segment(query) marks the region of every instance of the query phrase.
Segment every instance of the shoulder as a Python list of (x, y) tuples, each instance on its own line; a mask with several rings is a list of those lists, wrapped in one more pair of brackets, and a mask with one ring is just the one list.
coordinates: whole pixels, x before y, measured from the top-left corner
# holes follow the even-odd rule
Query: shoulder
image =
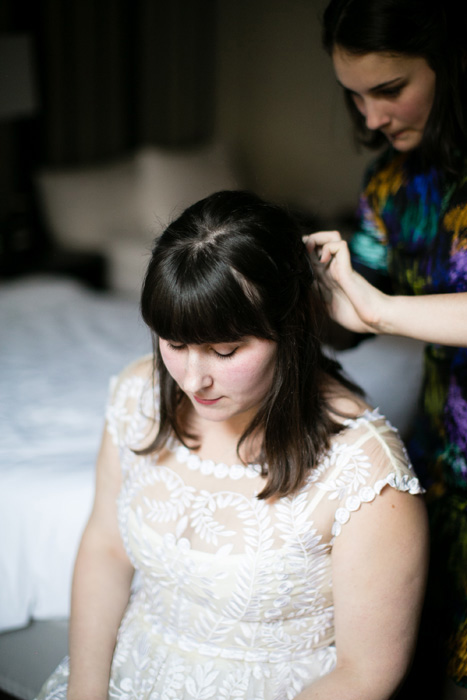
[(145, 379), (152, 375), (154, 365), (154, 361), (152, 353), (147, 354), (138, 358), (123, 368), (121, 372), (113, 378), (116, 383), (120, 382), (130, 377), (141, 377)]
[(397, 430), (377, 408), (366, 408), (361, 414), (355, 417), (350, 417), (344, 420), (342, 430), (334, 436), (330, 447), (341, 451), (345, 446), (354, 456), (357, 452), (368, 464), (372, 472), (372, 480), (375, 484), (379, 478), (385, 479), (389, 474), (400, 475), (413, 475), (413, 470), (404, 444)]
[(373, 408), (360, 396), (345, 388), (334, 379), (328, 382), (327, 394), (329, 405), (334, 419), (342, 423), (346, 420), (358, 417)]
[(110, 380), (110, 402), (114, 402), (117, 396), (128, 391), (133, 387), (142, 386), (152, 379), (153, 375), (154, 362), (152, 354), (148, 354), (135, 360), (125, 367), (118, 375), (114, 375)]
[(396, 152), (393, 148), (387, 148), (373, 159), (366, 168), (364, 176), (364, 183), (365, 187), (372, 183), (389, 180), (393, 178), (396, 174), (400, 174), (404, 171), (407, 158), (406, 154)]
[(323, 396), (324, 396), (331, 414), (331, 418), (338, 423), (345, 425), (347, 420), (356, 418), (362, 415), (366, 412), (371, 411), (373, 407), (365, 400), (364, 396), (360, 395), (344, 385), (336, 378), (327, 374), (322, 385)]
[(110, 386), (110, 394), (106, 412), (107, 425), (115, 443), (120, 445), (131, 438), (132, 442), (142, 433), (146, 434), (148, 424), (158, 420), (159, 408), (159, 395), (158, 386), (155, 379), (153, 354), (149, 354), (138, 359), (127, 366), (116, 376), (111, 379)]
[(457, 178), (452, 177), (447, 178), (443, 195), (443, 207), (442, 226), (443, 240), (450, 258), (455, 258), (456, 262), (451, 265), (450, 284), (458, 291), (464, 291), (466, 287), (466, 268), (467, 262), (465, 254), (465, 249), (467, 234), (467, 158), (465, 158), (461, 175)]
[(446, 177), (446, 184), (445, 188), (447, 191), (446, 199), (450, 200), (448, 206), (465, 206), (467, 202), (467, 155), (461, 159), (459, 170), (459, 175)]
[[(342, 427), (340, 431), (331, 438), (331, 453), (336, 452), (342, 455), (348, 454), (349, 462), (357, 453), (371, 466), (372, 480), (384, 478), (390, 473), (399, 474), (410, 474), (412, 469), (407, 452), (398, 432), (381, 412), (366, 402), (363, 398), (340, 386), (337, 382), (330, 382), (328, 398), (332, 416)], [(341, 460), (341, 465), (346, 462)]]

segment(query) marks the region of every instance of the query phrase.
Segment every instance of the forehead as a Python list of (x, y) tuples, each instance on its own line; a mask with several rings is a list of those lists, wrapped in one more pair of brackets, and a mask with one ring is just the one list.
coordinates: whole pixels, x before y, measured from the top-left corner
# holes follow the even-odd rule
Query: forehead
[(432, 72), (424, 58), (405, 55), (380, 52), (372, 52), (364, 54), (355, 54), (337, 46), (333, 51), (332, 58), (337, 78), (342, 86), (352, 91), (364, 94), (386, 84), (399, 80), (410, 81), (418, 79), (424, 79), (426, 73)]

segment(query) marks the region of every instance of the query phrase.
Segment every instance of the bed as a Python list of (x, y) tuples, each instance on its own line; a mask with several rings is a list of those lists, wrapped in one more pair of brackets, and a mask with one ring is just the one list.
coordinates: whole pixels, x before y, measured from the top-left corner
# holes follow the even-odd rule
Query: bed
[(0, 369), (2, 438), (0, 450), (0, 688), (21, 698), (33, 698), (43, 681), (66, 652), (71, 575), (79, 539), (92, 504), (94, 479), (94, 464), (102, 429), (109, 379), (134, 358), (150, 350), (150, 337), (139, 316), (137, 301), (112, 293), (96, 292), (73, 280), (59, 277), (34, 276), (3, 283), (0, 287)]

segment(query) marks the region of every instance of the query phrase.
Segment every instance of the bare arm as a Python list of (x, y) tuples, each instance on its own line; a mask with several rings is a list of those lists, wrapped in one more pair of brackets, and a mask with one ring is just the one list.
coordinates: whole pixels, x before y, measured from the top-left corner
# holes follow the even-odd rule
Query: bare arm
[(434, 343), (457, 346), (467, 346), (467, 292), (417, 296), (413, 297), (403, 296), (385, 297), (386, 308), (379, 324), (379, 333), (405, 336)]
[(385, 487), (381, 495), (369, 504), (363, 504), (360, 510), (354, 513), (337, 538), (333, 550), (333, 593), (334, 597), (337, 661), (335, 670), (323, 677), (299, 695), (296, 700), (384, 700), (393, 696), (408, 669), (415, 643), (426, 578), (428, 540), (426, 514), (422, 498)]
[(89, 521), (84, 532), (78, 553), (73, 578), (70, 635), (70, 675), (67, 700), (90, 700), (107, 699), (110, 669), (118, 628), (129, 597), (133, 569), (123, 547), (117, 525), (116, 501), (121, 482), (118, 452), (106, 430), (97, 461), (95, 501)]
[(319, 232), (306, 237), (306, 245), (311, 254), (315, 256), (320, 267), (321, 278), (330, 295), (330, 312), (334, 320), (350, 330), (362, 333), (370, 332), (380, 334), (399, 335), (429, 342), (455, 346), (467, 346), (467, 292), (457, 293), (414, 296), (390, 296), (379, 291), (352, 268), (347, 242), (342, 240), (338, 232)]

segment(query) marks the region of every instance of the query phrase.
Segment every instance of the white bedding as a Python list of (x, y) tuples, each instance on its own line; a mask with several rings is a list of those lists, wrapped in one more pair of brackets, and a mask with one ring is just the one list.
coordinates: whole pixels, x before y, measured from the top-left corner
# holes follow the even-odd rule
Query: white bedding
[(69, 597), (72, 569), (78, 543), (92, 503), (94, 480), (94, 465), (102, 429), (109, 379), (132, 359), (151, 350), (149, 334), (140, 318), (137, 302), (85, 289), (78, 283), (64, 279), (34, 277), (1, 284), (0, 289), (0, 415), (1, 427), (0, 460), (0, 631), (24, 627), (30, 620), (66, 617), (69, 612)]

